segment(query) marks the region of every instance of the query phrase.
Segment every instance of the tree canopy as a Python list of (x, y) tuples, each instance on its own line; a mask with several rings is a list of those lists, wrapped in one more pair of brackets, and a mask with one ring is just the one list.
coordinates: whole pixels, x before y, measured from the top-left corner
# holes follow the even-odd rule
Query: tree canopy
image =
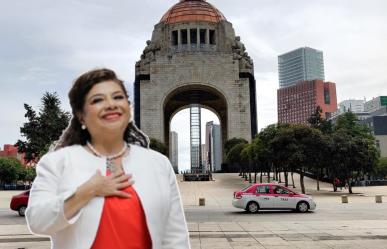
[(0, 157), (0, 183), (10, 183), (21, 178), (23, 178), (23, 170), (24, 168), (18, 160), (13, 158), (4, 157)]
[(381, 157), (377, 165), (374, 170), (376, 175), (381, 178), (385, 178), (387, 175), (387, 157)]
[(226, 156), (229, 152), (234, 146), (243, 143), (241, 144), (246, 144), (248, 143), (245, 139), (241, 138), (237, 138), (235, 137), (231, 139), (226, 141), (225, 145), (224, 146), (224, 152)]
[(27, 162), (36, 161), (45, 153), (47, 152), (49, 147), (54, 141), (58, 140), (63, 131), (68, 125), (70, 118), (70, 114), (67, 112), (62, 110), (60, 106), (61, 104), (58, 94), (46, 92), (41, 99), (41, 107), (38, 113), (28, 104), (23, 104), (26, 111), (25, 117), (27, 120), (20, 129), (21, 134), (26, 140), (18, 140), (16, 144), (19, 153), (25, 153), (25, 158)]
[(264, 129), (248, 144), (240, 139), (235, 138), (227, 144), (226, 161), (238, 166), (243, 174), (260, 171), (262, 180), (262, 172), (266, 172), (270, 182), (270, 171), (274, 172), (277, 178), (278, 172), (283, 172), (285, 176), (285, 184), (288, 184), (287, 172), (295, 172), (300, 174), (300, 181), (301, 189), (305, 194), (303, 179), (305, 175), (313, 175), (317, 180), (317, 189), (319, 189), (319, 178), (331, 179), (338, 178), (349, 184), (349, 192), (352, 193), (352, 182), (371, 172), (378, 172), (385, 175), (384, 159), (379, 162), (379, 153), (376, 147), (374, 138), (367, 127), (358, 123), (356, 116), (352, 113), (343, 114), (334, 125), (322, 118), (321, 113), (321, 108), (316, 108), (316, 111), (309, 120), (310, 125), (292, 124), (284, 124), (270, 125)]
[(320, 106), (317, 106), (313, 114), (309, 117), (308, 122), (311, 126), (313, 128), (320, 130), (322, 133), (327, 134), (331, 134), (332, 132), (332, 125), (331, 121), (329, 121), (322, 117), (322, 110)]
[(159, 152), (164, 155), (167, 155), (167, 152), (168, 148), (160, 141), (154, 138), (150, 138), (150, 148), (154, 150)]

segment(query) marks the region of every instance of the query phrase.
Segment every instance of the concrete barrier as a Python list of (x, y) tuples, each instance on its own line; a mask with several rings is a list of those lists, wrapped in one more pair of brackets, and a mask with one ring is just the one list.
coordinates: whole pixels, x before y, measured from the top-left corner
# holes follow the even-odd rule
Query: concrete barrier
[(378, 203), (382, 203), (382, 195), (376, 195), (375, 198), (375, 202)]
[(199, 206), (205, 206), (205, 198), (199, 198)]
[(346, 195), (342, 195), (341, 198), (342, 203), (348, 203), (348, 196)]

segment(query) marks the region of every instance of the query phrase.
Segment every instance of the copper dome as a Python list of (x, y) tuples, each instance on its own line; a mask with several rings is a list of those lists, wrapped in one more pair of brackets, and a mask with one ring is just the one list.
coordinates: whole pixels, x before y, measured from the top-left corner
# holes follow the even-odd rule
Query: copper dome
[(180, 0), (180, 2), (176, 4), (167, 11), (164, 15), (160, 21), (165, 23), (170, 24), (182, 22), (187, 22), (200, 21), (216, 23), (226, 19), (221, 12), (212, 5), (204, 0)]

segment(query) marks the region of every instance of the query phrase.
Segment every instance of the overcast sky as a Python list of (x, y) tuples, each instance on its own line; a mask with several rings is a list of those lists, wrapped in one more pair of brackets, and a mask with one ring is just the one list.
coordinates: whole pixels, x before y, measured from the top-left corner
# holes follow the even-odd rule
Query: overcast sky
[[(134, 79), (134, 65), (144, 49), (146, 40), (150, 39), (154, 25), (158, 23), (162, 15), (178, 0), (144, 0), (140, 1), (126, 0), (69, 0), (63, 1), (41, 0), (2, 1), (2, 12), (0, 16), (0, 125), (0, 144), (15, 143), (20, 137), (19, 129), (24, 121), (23, 103), (27, 103), (37, 109), (44, 91), (59, 93), (64, 109), (69, 110), (67, 93), (73, 81), (79, 74), (96, 67), (108, 67), (114, 69), (126, 83), (131, 93)], [(293, 0), (246, 0), (242, 1), (228, 0), (210, 0), (233, 25), (236, 34), (240, 36), (254, 62), (257, 87), (258, 125), (260, 129), (277, 121), (276, 92), (278, 85), (277, 56), (294, 49), (305, 46), (323, 50), (326, 81), (336, 82), (338, 102), (348, 98), (365, 99), (387, 94), (387, 0)], [(188, 128), (184, 131), (179, 131), (180, 164), (189, 160)], [(187, 121), (188, 116), (183, 113), (175, 116), (172, 125), (172, 129)], [(212, 120), (216, 115), (206, 114), (202, 121)]]

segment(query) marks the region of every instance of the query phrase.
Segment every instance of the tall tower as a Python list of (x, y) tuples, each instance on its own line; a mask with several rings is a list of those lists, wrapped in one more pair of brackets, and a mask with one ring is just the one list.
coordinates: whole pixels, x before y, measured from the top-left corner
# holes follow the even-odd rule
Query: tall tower
[(169, 153), (169, 158), (174, 170), (176, 174), (179, 172), (178, 163), (178, 133), (174, 131), (171, 131), (170, 134)]
[(221, 169), (221, 160), (222, 150), (220, 142), (221, 140), (220, 130), (220, 126), (216, 124), (212, 121), (206, 123), (206, 130), (205, 147), (207, 152), (207, 156), (208, 170), (212, 172), (220, 171)]
[(303, 47), (284, 54), (278, 57), (279, 81), (280, 88), (288, 87), (296, 84), (297, 82), (311, 80), (325, 80), (324, 73), (324, 69), (323, 52), (312, 48), (307, 47)]
[(190, 143), (191, 165), (191, 172), (196, 173), (200, 173), (204, 172), (203, 163), (202, 165), (201, 144), (201, 110), (199, 105), (197, 104), (192, 104), (190, 108)]

